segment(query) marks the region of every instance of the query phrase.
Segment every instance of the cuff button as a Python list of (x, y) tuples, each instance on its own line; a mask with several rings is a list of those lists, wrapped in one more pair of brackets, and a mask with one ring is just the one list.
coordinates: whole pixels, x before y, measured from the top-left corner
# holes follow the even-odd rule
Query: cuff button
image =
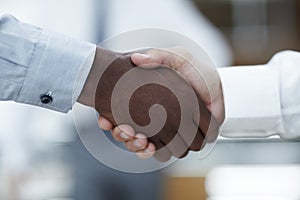
[(46, 94), (42, 94), (40, 97), (41, 102), (44, 104), (48, 104), (52, 102), (53, 100), (52, 96), (52, 92), (47, 92)]

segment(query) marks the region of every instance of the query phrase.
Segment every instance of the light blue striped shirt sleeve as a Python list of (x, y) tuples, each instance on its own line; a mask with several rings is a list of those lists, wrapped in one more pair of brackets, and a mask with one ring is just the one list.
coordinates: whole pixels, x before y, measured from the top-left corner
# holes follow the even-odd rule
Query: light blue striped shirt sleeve
[[(42, 29), (19, 21), (10, 15), (3, 15), (0, 19), (0, 100), (5, 101), (11, 100), (16, 102), (34, 105), (61, 112), (67, 112), (71, 109), (74, 102), (78, 97), (84, 85), (86, 79), (91, 68), (96, 49), (96, 45), (86, 42), (82, 42), (72, 38), (47, 31)], [(41, 103), (41, 96), (45, 94), (51, 95), (52, 101), (49, 103)]]

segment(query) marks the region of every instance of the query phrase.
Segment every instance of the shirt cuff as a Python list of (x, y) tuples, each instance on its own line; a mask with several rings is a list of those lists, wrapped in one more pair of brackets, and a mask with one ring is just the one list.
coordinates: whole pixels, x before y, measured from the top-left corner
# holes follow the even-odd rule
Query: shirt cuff
[(277, 71), (269, 68), (266, 64), (261, 66), (237, 67), (219, 68), (218, 71), (221, 78), (224, 96), (225, 112), (225, 121), (223, 124), (221, 131), (221, 135), (225, 137), (267, 137), (275, 134), (279, 134), (283, 132), (281, 116), (279, 80), (279, 75)]
[[(91, 68), (96, 49), (96, 45), (85, 42), (82, 42), (72, 38), (43, 30), (33, 52), (32, 60), (29, 66), (27, 74), (20, 92), (16, 101), (22, 103), (34, 105), (61, 112), (68, 112), (77, 99), (84, 85), (86, 79)], [(49, 98), (43, 100), (43, 97)]]

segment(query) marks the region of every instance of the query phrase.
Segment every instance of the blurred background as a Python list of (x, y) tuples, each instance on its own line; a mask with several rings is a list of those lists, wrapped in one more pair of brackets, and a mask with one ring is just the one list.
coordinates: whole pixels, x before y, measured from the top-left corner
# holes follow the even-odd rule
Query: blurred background
[[(115, 200), (156, 199), (179, 200), (209, 199), (218, 200), (269, 199), (300, 200), (300, 141), (285, 141), (277, 138), (237, 140), (220, 138), (213, 151), (204, 159), (200, 160), (197, 153), (192, 153), (187, 157), (164, 170), (146, 174), (130, 174), (118, 172), (108, 168), (93, 158), (86, 150), (78, 138), (74, 124), (72, 112), (64, 114), (10, 102), (0, 102), (0, 200)], [(248, 65), (265, 63), (277, 52), (285, 49), (300, 50), (300, 0), (294, 0), (147, 0), (29, 0), (25, 1), (9, 0), (0, 0), (0, 15), (10, 13), (20, 20), (53, 31), (98, 44), (105, 39), (122, 32), (145, 27), (156, 27), (174, 30), (191, 38), (203, 47), (217, 67), (223, 67), (235, 65)]]
[(266, 62), (278, 51), (287, 49), (300, 50), (300, 39), (299, 35), (300, 31), (300, 0), (194, 0), (199, 10), (216, 26), (220, 29), (230, 44), (234, 57), (234, 65), (249, 64), (257, 64)]

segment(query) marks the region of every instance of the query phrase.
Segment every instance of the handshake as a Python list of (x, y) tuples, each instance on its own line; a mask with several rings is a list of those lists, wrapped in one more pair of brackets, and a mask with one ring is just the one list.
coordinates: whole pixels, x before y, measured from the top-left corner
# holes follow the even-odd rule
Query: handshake
[(224, 120), (224, 106), (222, 88), (219, 75), (215, 69), (198, 61), (187, 51), (179, 46), (168, 49), (152, 49), (122, 54), (114, 52), (101, 48), (97, 48), (94, 62), (83, 89), (79, 97), (78, 102), (94, 107), (100, 115), (99, 120), (99, 126), (105, 130), (110, 130), (116, 141), (123, 142), (130, 151), (136, 152), (140, 158), (148, 158), (152, 156), (162, 162), (167, 161), (173, 156), (180, 158), (185, 157), (189, 151), (200, 151), (207, 142), (213, 141), (217, 138), (220, 125)]

